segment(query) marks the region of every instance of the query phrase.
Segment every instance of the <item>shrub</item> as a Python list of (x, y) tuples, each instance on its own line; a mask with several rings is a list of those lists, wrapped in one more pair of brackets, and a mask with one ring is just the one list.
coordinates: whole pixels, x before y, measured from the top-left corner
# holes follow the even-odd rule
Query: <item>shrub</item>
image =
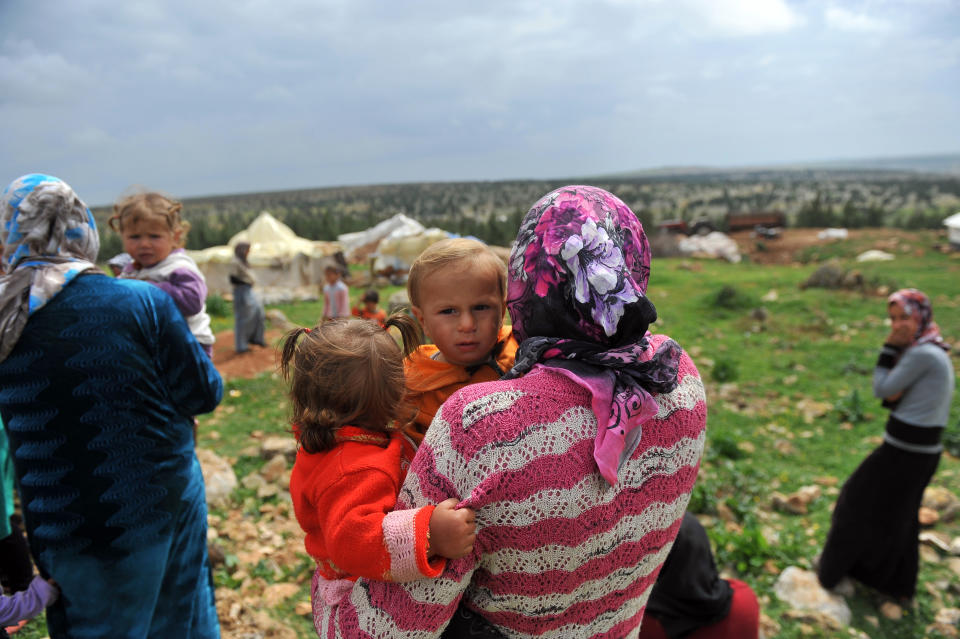
[(753, 298), (733, 286), (725, 285), (712, 297), (712, 307), (731, 310), (746, 309), (750, 308), (756, 305)]
[(206, 302), (206, 308), (209, 315), (222, 318), (230, 316), (232, 309), (230, 303), (225, 300), (222, 296), (215, 294), (207, 297)]
[(738, 376), (738, 363), (730, 359), (721, 359), (715, 363), (711, 373), (713, 379), (718, 382), (724, 383), (736, 380)]
[(841, 421), (847, 421), (855, 424), (862, 422), (866, 419), (864, 408), (864, 404), (857, 389), (853, 389), (847, 396), (840, 399), (835, 403), (835, 408), (839, 414)]

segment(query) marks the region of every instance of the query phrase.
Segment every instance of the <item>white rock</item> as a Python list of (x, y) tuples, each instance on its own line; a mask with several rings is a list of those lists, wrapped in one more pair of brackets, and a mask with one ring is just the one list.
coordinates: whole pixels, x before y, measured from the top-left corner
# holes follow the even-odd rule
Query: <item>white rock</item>
[(280, 454), (286, 456), (288, 460), (292, 461), (296, 457), (297, 443), (292, 434), (288, 436), (270, 436), (265, 438), (261, 444), (260, 451), (261, 457), (265, 459), (271, 459)]
[(778, 578), (774, 588), (775, 595), (795, 609), (818, 612), (833, 619), (843, 626), (849, 625), (851, 618), (851, 612), (843, 598), (824, 589), (820, 584), (815, 573), (791, 565), (785, 569)]
[(237, 488), (238, 483), (237, 478), (230, 464), (212, 451), (200, 447), (196, 451), (204, 479), (207, 505), (214, 507), (224, 506), (229, 502), (231, 493)]

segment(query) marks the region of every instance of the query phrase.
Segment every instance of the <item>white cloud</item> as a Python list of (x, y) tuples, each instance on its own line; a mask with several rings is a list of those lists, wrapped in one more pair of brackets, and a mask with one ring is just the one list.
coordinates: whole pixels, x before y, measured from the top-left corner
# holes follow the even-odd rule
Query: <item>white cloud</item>
[(691, 10), (705, 22), (708, 28), (723, 35), (736, 36), (745, 36), (784, 32), (804, 24), (804, 18), (792, 9), (784, 0), (683, 0), (682, 4)]
[(863, 13), (856, 13), (841, 7), (831, 6), (826, 9), (824, 15), (827, 27), (845, 31), (868, 32), (885, 32), (890, 30), (892, 26), (889, 22)]

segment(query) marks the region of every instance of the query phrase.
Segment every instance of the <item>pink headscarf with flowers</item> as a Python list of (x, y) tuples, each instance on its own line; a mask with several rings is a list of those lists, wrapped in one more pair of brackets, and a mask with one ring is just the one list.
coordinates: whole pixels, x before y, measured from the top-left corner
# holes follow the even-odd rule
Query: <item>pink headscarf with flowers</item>
[(676, 387), (681, 347), (668, 339), (653, 353), (647, 338), (647, 328), (657, 317), (655, 306), (645, 297), (650, 265), (650, 248), (640, 221), (622, 201), (603, 189), (590, 186), (566, 186), (543, 196), (524, 217), (508, 264), (508, 307), (517, 339), (521, 342), (515, 366), (504, 378), (519, 377), (537, 364), (555, 369), (589, 390), (599, 426), (593, 452), (600, 472), (612, 486), (616, 481), (618, 469), (639, 443), (642, 425), (659, 411), (652, 393), (668, 393)]
[(910, 346), (914, 346), (925, 343), (932, 343), (947, 351), (951, 350), (950, 345), (944, 341), (938, 325), (932, 320), (932, 306), (928, 296), (919, 290), (912, 288), (905, 288), (892, 293), (888, 298), (888, 305), (898, 305), (908, 316), (919, 315), (918, 329)]

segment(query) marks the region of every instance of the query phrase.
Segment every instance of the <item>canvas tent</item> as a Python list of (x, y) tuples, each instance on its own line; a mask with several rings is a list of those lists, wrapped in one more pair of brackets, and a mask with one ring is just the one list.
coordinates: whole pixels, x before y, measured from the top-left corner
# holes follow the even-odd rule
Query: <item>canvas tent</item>
[(948, 236), (949, 242), (953, 248), (960, 250), (960, 211), (946, 218), (942, 223), (948, 228)]
[(269, 212), (263, 211), (247, 228), (233, 236), (226, 246), (217, 246), (198, 251), (189, 251), (190, 256), (194, 259), (205, 276), (210, 293), (224, 295), (232, 291), (228, 275), (236, 244), (243, 241), (249, 242), (251, 246), (248, 262), (257, 279), (257, 288), (268, 302), (316, 298), (323, 281), (324, 266), (333, 262), (332, 256), (342, 249), (339, 243), (314, 241), (299, 237), (287, 226), (275, 218)]
[(373, 260), (372, 268), (375, 273), (403, 273), (407, 271), (415, 258), (433, 243), (453, 235), (439, 228), (427, 228), (415, 220), (402, 214), (397, 214), (367, 230), (338, 236), (338, 241), (348, 262), (358, 263)]

